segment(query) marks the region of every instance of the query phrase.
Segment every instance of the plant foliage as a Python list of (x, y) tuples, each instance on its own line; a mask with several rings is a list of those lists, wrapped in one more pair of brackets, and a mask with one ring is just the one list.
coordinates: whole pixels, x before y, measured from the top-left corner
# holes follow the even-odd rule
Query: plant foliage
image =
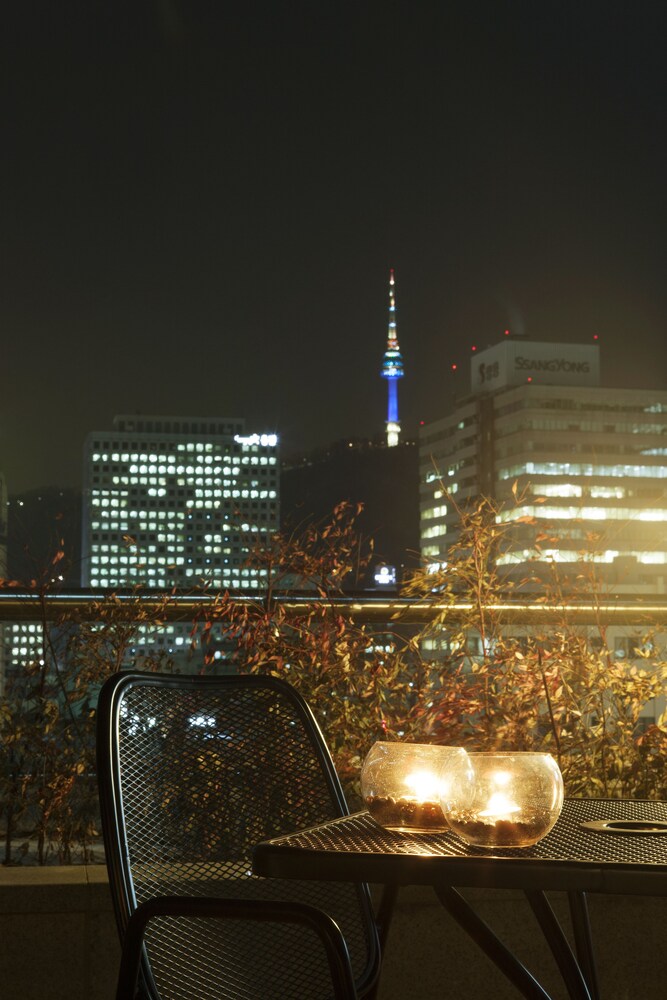
[[(84, 621), (65, 617), (53, 624), (42, 613), (39, 648), (8, 680), (0, 706), (0, 820), (4, 841), (3, 863), (89, 860), (99, 833), (94, 775), (94, 723), (97, 692), (107, 675), (125, 668), (268, 672), (287, 679), (303, 694), (318, 719), (352, 805), (358, 804), (358, 777), (362, 759), (376, 739), (444, 743), (484, 749), (547, 750), (558, 759), (569, 795), (667, 798), (667, 727), (662, 716), (644, 726), (645, 707), (664, 697), (665, 661), (650, 623), (621, 659), (609, 650), (604, 624), (583, 628), (570, 621), (563, 600), (564, 588), (554, 568), (551, 585), (532, 598), (550, 610), (550, 626), (543, 629), (511, 626), (503, 618), (508, 601), (521, 598), (521, 584), (514, 586), (498, 573), (496, 555), (507, 546), (506, 527), (493, 503), (482, 498), (467, 511), (459, 511), (460, 531), (445, 566), (417, 571), (405, 584), (402, 595), (434, 607), (427, 626), (416, 628), (398, 615), (382, 626), (368, 624), (351, 608), (343, 615), (337, 599), (355, 585), (373, 551), (356, 529), (357, 507), (343, 503), (322, 523), (305, 523), (292, 533), (278, 533), (250, 553), (248, 562), (264, 585), (256, 597), (223, 593), (195, 608), (191, 635), (192, 659), (176, 665), (167, 655), (142, 656), (147, 634), (161, 629), (172, 594), (147, 607), (139, 590), (130, 609), (112, 595), (96, 604)], [(589, 573), (582, 573), (578, 585), (593, 606), (599, 596)], [(38, 592), (44, 598), (51, 584), (43, 581)], [(296, 611), (289, 601), (296, 593), (301, 598)]]

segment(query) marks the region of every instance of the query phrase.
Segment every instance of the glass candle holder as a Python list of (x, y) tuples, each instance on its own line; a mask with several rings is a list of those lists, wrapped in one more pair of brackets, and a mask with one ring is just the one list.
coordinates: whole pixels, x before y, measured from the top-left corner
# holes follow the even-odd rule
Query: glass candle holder
[(464, 764), (467, 754), (462, 748), (424, 744), (384, 742), (375, 742), (364, 761), (361, 772), (361, 791), (364, 802), (374, 820), (384, 828), (401, 832), (430, 833), (448, 829), (445, 811), (451, 804), (448, 790), (450, 786), (450, 767), (454, 761)]
[(472, 752), (451, 773), (451, 783), (443, 809), (451, 829), (467, 843), (483, 848), (526, 847), (535, 844), (551, 830), (561, 812), (564, 794), (562, 775), (555, 759), (548, 753), (530, 752), (484, 753)]

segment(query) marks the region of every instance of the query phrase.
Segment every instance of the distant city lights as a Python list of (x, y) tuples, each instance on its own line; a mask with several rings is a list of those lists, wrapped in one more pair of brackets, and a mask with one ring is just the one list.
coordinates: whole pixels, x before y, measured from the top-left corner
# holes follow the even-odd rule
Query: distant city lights
[(384, 586), (395, 585), (397, 577), (395, 566), (382, 564), (375, 568), (374, 577), (375, 583), (380, 586)]

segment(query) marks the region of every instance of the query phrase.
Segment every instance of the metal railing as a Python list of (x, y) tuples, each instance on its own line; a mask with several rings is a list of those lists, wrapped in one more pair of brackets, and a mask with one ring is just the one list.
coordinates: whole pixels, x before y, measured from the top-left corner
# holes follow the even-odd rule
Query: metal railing
[[(0, 594), (0, 622), (55, 621), (66, 615), (82, 621), (94, 621), (99, 617), (100, 605), (113, 600), (119, 618), (135, 620), (138, 608), (159, 614), (164, 622), (186, 622), (209, 609), (213, 613), (220, 608), (220, 597), (209, 592), (158, 592), (144, 589), (135, 591), (97, 591), (87, 590), (42, 594), (33, 591), (13, 589)], [(424, 624), (441, 615), (455, 621), (473, 611), (473, 604), (442, 602), (435, 595), (430, 600), (414, 600), (391, 594), (348, 593), (332, 598), (322, 598), (312, 593), (273, 595), (268, 602), (261, 594), (233, 593), (232, 597), (238, 604), (281, 606), (287, 614), (298, 615), (320, 602), (341, 615), (372, 624), (396, 621), (406, 624)], [(667, 627), (667, 596), (648, 600), (626, 598), (546, 604), (537, 600), (510, 600), (489, 604), (486, 609), (498, 616), (498, 620), (509, 625), (532, 625), (557, 624), (565, 618), (572, 624), (591, 624)]]

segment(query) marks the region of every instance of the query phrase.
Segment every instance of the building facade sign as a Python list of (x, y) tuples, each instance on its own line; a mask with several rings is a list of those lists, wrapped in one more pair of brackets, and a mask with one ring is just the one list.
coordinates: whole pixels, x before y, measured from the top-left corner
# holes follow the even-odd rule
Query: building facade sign
[(474, 395), (529, 382), (556, 385), (600, 386), (599, 348), (595, 345), (566, 344), (518, 341), (508, 340), (471, 357), (471, 391)]

